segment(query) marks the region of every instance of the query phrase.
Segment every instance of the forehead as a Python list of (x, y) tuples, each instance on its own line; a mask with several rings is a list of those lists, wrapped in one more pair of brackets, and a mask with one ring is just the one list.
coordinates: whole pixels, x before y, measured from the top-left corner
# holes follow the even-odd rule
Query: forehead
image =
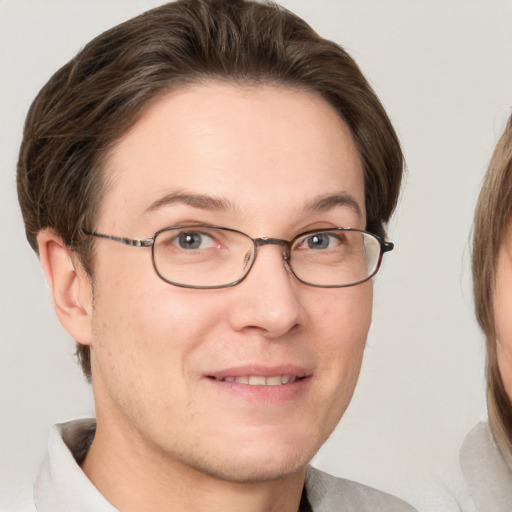
[(154, 102), (135, 125), (118, 143), (111, 153), (106, 170), (112, 184), (105, 197), (102, 215), (132, 222), (149, 210), (163, 197), (181, 192), (205, 195), (224, 199), (235, 209), (271, 210), (278, 215), (280, 206), (309, 203), (316, 197), (339, 192), (353, 196), (364, 217), (364, 180), (361, 162), (348, 126), (328, 103), (318, 95), (309, 91), (277, 86), (238, 86), (215, 82), (192, 86), (171, 92)]

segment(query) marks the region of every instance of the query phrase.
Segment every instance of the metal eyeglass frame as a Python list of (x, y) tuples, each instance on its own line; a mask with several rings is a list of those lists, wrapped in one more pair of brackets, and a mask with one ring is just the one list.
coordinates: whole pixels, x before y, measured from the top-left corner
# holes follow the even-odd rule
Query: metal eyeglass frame
[[(161, 229), (155, 232), (151, 238), (133, 239), (104, 234), (94, 231), (83, 230), (84, 234), (98, 238), (110, 240), (134, 247), (151, 247), (152, 262), (154, 270), (161, 279), (168, 283), (179, 287), (195, 289), (216, 289), (232, 287), (240, 283), (246, 278), (253, 266), (257, 256), (258, 248), (264, 245), (279, 245), (283, 246), (283, 258), (289, 269), (296, 279), (308, 286), (324, 288), (338, 288), (349, 287), (357, 285), (367, 281), (376, 275), (381, 265), (383, 254), (392, 251), (394, 247), (394, 243), (385, 241), (379, 236), (367, 231), (361, 229), (340, 227), (310, 230), (296, 235), (293, 239), (289, 240), (267, 237), (253, 238), (246, 234), (238, 230), (215, 225), (200, 224), (202, 225), (183, 225), (173, 226)], [(243, 276), (235, 281), (227, 284), (219, 285), (205, 286), (189, 285), (172, 281), (168, 279), (160, 273), (155, 263), (154, 249), (155, 245), (154, 242), (160, 233), (177, 229), (184, 229), (186, 228), (199, 228), (218, 229), (240, 234), (252, 240), (254, 247), (254, 257), (249, 267)], [(372, 236), (379, 242), (380, 248), (380, 252), (378, 261), (374, 271), (365, 278), (353, 283), (338, 285), (322, 285), (311, 283), (302, 279), (296, 275), (290, 263), (290, 248), (297, 239), (310, 234), (328, 232), (343, 231), (357, 232)]]

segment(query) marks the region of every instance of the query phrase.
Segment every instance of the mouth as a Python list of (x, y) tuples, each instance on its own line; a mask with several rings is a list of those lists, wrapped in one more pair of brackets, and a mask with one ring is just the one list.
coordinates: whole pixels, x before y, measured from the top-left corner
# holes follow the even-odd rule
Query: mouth
[(280, 386), (294, 383), (305, 378), (305, 376), (293, 375), (280, 375), (272, 376), (250, 375), (246, 375), (244, 376), (224, 376), (220, 377), (212, 376), (208, 376), (208, 378), (216, 381), (246, 384), (252, 386)]
[(272, 405), (270, 404), (281, 405), (298, 400), (306, 394), (311, 386), (313, 372), (299, 366), (286, 364), (272, 367), (256, 364), (249, 364), (241, 366), (226, 368), (204, 374), (205, 381), (211, 383), (211, 389), (216, 389), (215, 393), (222, 393), (214, 396), (233, 396), (237, 401), (241, 399), (252, 403)]

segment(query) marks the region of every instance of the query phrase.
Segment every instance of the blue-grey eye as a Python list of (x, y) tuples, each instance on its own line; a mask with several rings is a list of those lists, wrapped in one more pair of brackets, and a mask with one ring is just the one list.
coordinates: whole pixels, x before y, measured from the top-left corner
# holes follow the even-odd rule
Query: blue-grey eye
[(179, 247), (183, 249), (197, 249), (206, 248), (212, 245), (212, 240), (209, 235), (198, 232), (183, 232), (178, 235), (177, 240)]
[(311, 235), (307, 239), (307, 244), (308, 248), (313, 249), (324, 249), (329, 248), (332, 236), (330, 233), (316, 233)]

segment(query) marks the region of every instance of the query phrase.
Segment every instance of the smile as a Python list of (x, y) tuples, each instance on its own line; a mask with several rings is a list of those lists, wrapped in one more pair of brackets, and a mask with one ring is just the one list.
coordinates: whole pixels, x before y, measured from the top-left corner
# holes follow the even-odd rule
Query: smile
[(232, 377), (228, 376), (220, 378), (214, 377), (209, 377), (215, 380), (223, 382), (233, 382), (255, 386), (278, 386), (292, 383), (301, 378), (294, 375), (284, 375), (267, 377), (263, 376), (256, 376), (251, 375), (247, 376)]
[(238, 407), (241, 399), (251, 404), (272, 405), (283, 404), (297, 400), (308, 392), (311, 386), (312, 378), (312, 371), (301, 366), (286, 364), (271, 367), (258, 364), (249, 364), (241, 366), (232, 367), (203, 374), (203, 378), (210, 383), (208, 389), (216, 390), (215, 397), (221, 396), (223, 401), (227, 395), (235, 398)]

